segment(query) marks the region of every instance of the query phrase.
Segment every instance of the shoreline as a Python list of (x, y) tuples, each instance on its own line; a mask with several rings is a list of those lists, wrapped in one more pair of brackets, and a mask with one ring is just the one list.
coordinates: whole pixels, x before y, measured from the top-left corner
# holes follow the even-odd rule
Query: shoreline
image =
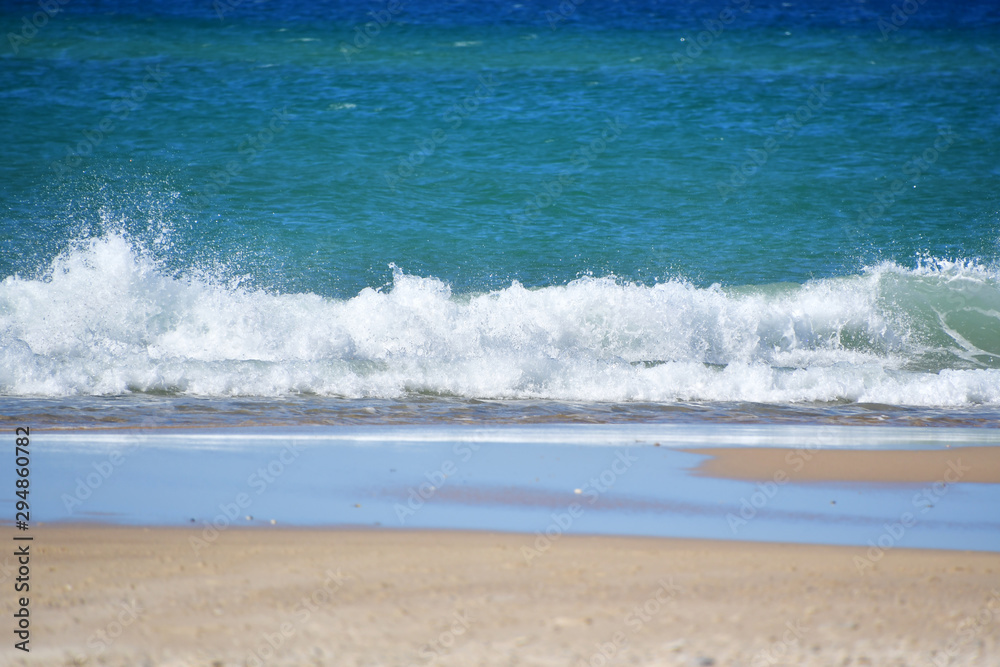
[[(1000, 433), (941, 433), (910, 429), (699, 428), (642, 428), (330, 428), (287, 430), (262, 429), (125, 433), (33, 433), (33, 471), (53, 492), (32, 500), (32, 519), (48, 523), (86, 519), (132, 525), (214, 525), (345, 526), (533, 532), (549, 530), (558, 514), (571, 516), (555, 527), (565, 533), (862, 545), (881, 536), (885, 525), (904, 520), (909, 526), (901, 543), (914, 547), (948, 547), (1000, 552), (1000, 523), (991, 508), (1000, 500), (1000, 485), (991, 481), (1000, 448), (991, 445)], [(899, 458), (930, 461), (929, 474), (900, 477)], [(819, 481), (796, 477), (784, 458), (790, 455), (811, 457), (801, 467)], [(733, 461), (743, 476), (708, 475), (720, 461)], [(961, 477), (945, 466), (953, 457)], [(948, 450), (947, 444), (977, 445)]]
[[(526, 544), (537, 539), (544, 531), (505, 530), (466, 528), (391, 527), (370, 525), (336, 524), (272, 524), (260, 521), (252, 524), (233, 524), (216, 531), (220, 536), (225, 533), (241, 533), (278, 536), (287, 535), (367, 535), (458, 536), (509, 538), (523, 538)], [(742, 545), (752, 550), (810, 549), (861, 552), (869, 548), (861, 545), (760, 540), (751, 538), (725, 539), (695, 537), (574, 532), (560, 534), (550, 541), (600, 540), (655, 543), (712, 547), (740, 550)], [(72, 533), (79, 531), (138, 533), (158, 532), (183, 534), (204, 539), (206, 527), (183, 524), (126, 524), (97, 519), (92, 520), (82, 519), (72, 521), (38, 522), (30, 530), (57, 533)], [(993, 551), (963, 548), (892, 545), (886, 551), (932, 554), (957, 554), (980, 555), (997, 558), (1000, 566), (1000, 551)], [(2, 520), (0, 524), (1, 528), (14, 528), (13, 522)], [(214, 538), (207, 541), (210, 547)]]
[(27, 425), (52, 432), (80, 431), (115, 432), (132, 430), (246, 428), (429, 426), (459, 425), (489, 427), (569, 425), (691, 427), (702, 425), (729, 426), (795, 426), (939, 429), (963, 429), (990, 432), (1000, 418), (1000, 406), (977, 405), (949, 408), (929, 406), (826, 402), (759, 403), (740, 401), (668, 402), (630, 401), (573, 401), (550, 398), (478, 398), (450, 396), (405, 395), (392, 398), (339, 397), (318, 395), (230, 396), (134, 393), (111, 396), (6, 396), (7, 410), (0, 420), (9, 425)]
[[(197, 553), (192, 547), (193, 529), (88, 525), (44, 525), (33, 529), (33, 552), (47, 568), (32, 599), (32, 655), (24, 659), (6, 652), (5, 664), (61, 665), (88, 658), (107, 664), (318, 665), (459, 665), (600, 664), (602, 655), (646, 665), (812, 664), (890, 664), (894, 661), (948, 659), (951, 665), (982, 664), (983, 657), (1000, 655), (1000, 554), (939, 550), (889, 549), (861, 571), (855, 559), (868, 557), (865, 548), (684, 539), (563, 535), (543, 543), (533, 534), (456, 531), (275, 528), (271, 530), (231, 528)], [(988, 614), (992, 620), (975, 627), (973, 640), (965, 641), (963, 620)]]

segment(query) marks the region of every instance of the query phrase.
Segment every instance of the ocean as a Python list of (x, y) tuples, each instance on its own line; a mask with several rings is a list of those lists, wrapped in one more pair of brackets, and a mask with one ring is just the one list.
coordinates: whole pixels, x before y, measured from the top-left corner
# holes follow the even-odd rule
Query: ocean
[(0, 420), (42, 428), (588, 422), (686, 422), (996, 426), (1000, 408), (1000, 8), (997, 3), (625, 0), (323, 2), (230, 0), (142, 3), (129, 0), (2, 2), (0, 9)]

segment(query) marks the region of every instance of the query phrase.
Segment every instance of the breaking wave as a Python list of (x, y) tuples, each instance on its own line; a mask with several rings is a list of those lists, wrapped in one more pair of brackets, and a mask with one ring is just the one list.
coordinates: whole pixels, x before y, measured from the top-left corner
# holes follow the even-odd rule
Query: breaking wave
[(622, 282), (612, 277), (577, 279), (565, 285), (529, 289), (516, 282), (503, 289), (481, 294), (456, 294), (437, 278), (408, 275), (397, 268), (389, 290), (365, 289), (351, 299), (332, 299), (313, 294), (277, 294), (224, 283), (206, 275), (170, 276), (150, 254), (118, 233), (78, 243), (57, 257), (41, 279), (9, 276), (0, 283), (0, 393), (10, 396), (102, 395), (141, 392), (217, 396), (278, 396), (292, 394), (393, 398), (415, 393), (476, 398), (538, 398), (575, 401), (648, 401), (857, 402), (931, 406), (1000, 405), (1000, 281), (995, 270), (976, 263), (926, 259), (913, 269), (886, 262), (855, 275), (794, 284), (701, 288), (679, 279), (648, 286)]

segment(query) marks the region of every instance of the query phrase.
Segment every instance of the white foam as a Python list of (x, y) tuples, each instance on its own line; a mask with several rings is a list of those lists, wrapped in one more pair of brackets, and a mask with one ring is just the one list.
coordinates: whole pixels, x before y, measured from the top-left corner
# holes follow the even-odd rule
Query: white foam
[(858, 275), (787, 286), (730, 289), (697, 287), (679, 280), (648, 286), (623, 283), (612, 278), (582, 278), (565, 285), (528, 290), (519, 284), (481, 295), (455, 295), (440, 279), (408, 275), (396, 268), (391, 290), (366, 289), (351, 299), (337, 300), (310, 294), (279, 295), (220, 283), (204, 276), (178, 278), (162, 272), (154, 258), (115, 234), (81, 244), (57, 258), (43, 280), (8, 277), (0, 285), (0, 392), (9, 395), (115, 394), (133, 391), (164, 391), (213, 396), (245, 395), (272, 396), (300, 392), (353, 397), (394, 397), (420, 392), (483, 398), (517, 397), (589, 401), (853, 401), (933, 406), (1000, 405), (1000, 292), (996, 273), (975, 264), (924, 262), (913, 270), (886, 263)]

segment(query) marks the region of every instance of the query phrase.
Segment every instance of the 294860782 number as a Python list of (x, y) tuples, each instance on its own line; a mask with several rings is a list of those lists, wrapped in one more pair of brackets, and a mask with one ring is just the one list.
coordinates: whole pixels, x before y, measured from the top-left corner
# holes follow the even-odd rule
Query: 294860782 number
[(15, 483), (17, 499), (15, 520), (19, 529), (26, 530), (30, 517), (28, 498), (30, 484), (29, 477), (30, 454), (28, 449), (30, 442), (30, 433), (28, 427), (18, 427), (15, 433), (15, 457), (17, 479)]
[[(26, 532), (13, 536), (17, 563), (16, 570), (17, 576), (14, 581), (14, 594), (21, 594), (15, 601), (14, 626), (13, 633), (20, 641), (14, 642), (14, 648), (26, 652), (30, 652), (30, 589), (30, 547), (34, 538)], [(28, 427), (17, 427), (15, 431), (15, 440), (16, 504), (15, 525), (20, 531), (29, 531), (29, 521), (30, 517), (28, 497), (30, 482), (30, 432)]]

